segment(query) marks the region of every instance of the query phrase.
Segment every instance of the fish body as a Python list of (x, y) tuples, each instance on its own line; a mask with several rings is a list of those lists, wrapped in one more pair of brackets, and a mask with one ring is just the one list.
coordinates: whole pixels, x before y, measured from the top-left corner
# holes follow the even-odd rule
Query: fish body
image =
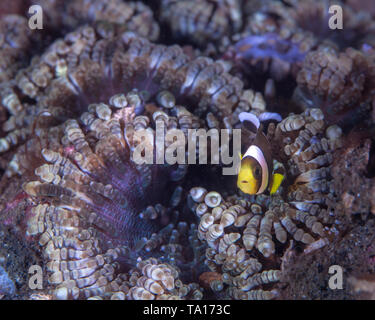
[(258, 118), (254, 114), (244, 112), (238, 115), (244, 129), (251, 133), (255, 134), (255, 138), (244, 154), (241, 159), (237, 182), (238, 188), (245, 193), (252, 195), (257, 194), (262, 194), (268, 189), (271, 194), (276, 192), (284, 179), (285, 171), (282, 165), (273, 160), (271, 148), (269, 141), (263, 132), (263, 127)]

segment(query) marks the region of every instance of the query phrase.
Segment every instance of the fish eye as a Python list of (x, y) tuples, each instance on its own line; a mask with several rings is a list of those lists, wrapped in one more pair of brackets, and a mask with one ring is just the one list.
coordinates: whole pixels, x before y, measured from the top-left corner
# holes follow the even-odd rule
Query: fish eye
[(248, 181), (244, 180), (242, 180), (241, 183), (248, 183)]
[(259, 166), (256, 166), (255, 170), (254, 171), (255, 178), (256, 176), (257, 178), (260, 177), (260, 170)]

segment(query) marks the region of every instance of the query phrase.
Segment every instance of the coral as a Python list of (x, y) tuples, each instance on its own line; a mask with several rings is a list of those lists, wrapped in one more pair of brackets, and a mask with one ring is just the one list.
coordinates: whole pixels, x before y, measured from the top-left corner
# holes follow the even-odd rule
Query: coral
[(246, 17), (243, 28), (237, 33), (232, 36), (231, 40), (223, 39), (218, 47), (218, 51), (224, 53), (224, 57), (233, 63), (234, 72), (238, 70), (244, 74), (243, 78), (251, 77), (254, 72), (261, 76), (269, 74), (275, 80), (280, 81), (286, 78), (290, 75), (294, 76), (298, 71), (306, 53), (317, 46), (318, 42), (312, 34), (306, 32), (295, 25), (291, 17), (280, 17), (279, 11), (283, 12), (287, 9), (281, 2), (275, 1), (269, 1), (262, 4), (258, 10), (251, 10)]
[(176, 38), (181, 37), (185, 37), (190, 41), (201, 45), (205, 45), (209, 42), (213, 42), (217, 41), (223, 37), (239, 30), (242, 26), (241, 1), (237, 0), (226, 0), (202, 1), (196, 0), (192, 1), (180, 0), (163, 0), (161, 6), (161, 20), (167, 24)]
[[(263, 10), (267, 14), (275, 15), (279, 18), (279, 23), (283, 32), (295, 30), (303, 35), (307, 36), (311, 35), (319, 46), (341, 48), (352, 46), (359, 47), (363, 42), (374, 36), (374, 24), (369, 14), (363, 12), (357, 13), (345, 4), (339, 1), (315, 1), (311, 0), (299, 1), (292, 0), (286, 5), (279, 2), (272, 2)], [(328, 21), (331, 16), (328, 10), (331, 5), (340, 5), (343, 11), (343, 21), (345, 21), (345, 33), (338, 29), (334, 30), (330, 29)]]
[(371, 109), (372, 99), (375, 88), (375, 67), (371, 58), (356, 50), (349, 48), (345, 52), (337, 53), (320, 50), (311, 52), (307, 55), (302, 68), (297, 77), (298, 87), (297, 91), (301, 100), (309, 107), (314, 107), (319, 106), (325, 114), (326, 119), (332, 123), (345, 123), (349, 118), (353, 124), (356, 120), (367, 116)]
[(31, 3), (35, 3), (41, 6), (46, 17), (46, 25), (50, 28), (55, 30), (57, 29), (71, 31), (84, 24), (89, 23), (102, 23), (109, 27), (113, 24), (122, 31), (131, 31), (136, 32), (141, 36), (146, 37), (151, 40), (156, 40), (159, 35), (159, 25), (154, 21), (153, 13), (149, 7), (138, 1), (132, 1), (126, 2), (119, 0), (112, 0), (108, 1), (98, 0), (70, 0), (66, 1), (58, 0), (49, 0), (35, 1), (31, 0)]
[(33, 42), (32, 39), (32, 31), (27, 27), (27, 18), (16, 15), (6, 15), (0, 18), (0, 82), (2, 82), (11, 79), (19, 68), (26, 66), (22, 63), (26, 58)]
[[(8, 6), (2, 10), (0, 9), (1, 14), (0, 23), (0, 70), (1, 72), (0, 81), (11, 79), (20, 67), (25, 67), (29, 61), (30, 55), (41, 49), (51, 41), (49, 39), (57, 34), (63, 35), (72, 30), (86, 23), (95, 23), (102, 24), (104, 28), (111, 29), (115, 28), (124, 31), (133, 31), (152, 40), (156, 40), (159, 35), (159, 27), (153, 18), (153, 13), (148, 7), (140, 2), (131, 2), (125, 3), (120, 0), (104, 1), (100, 0), (60, 1), (62, 0), (54, 1), (49, 0), (37, 1), (28, 0), (21, 3), (12, 0), (12, 5)], [(34, 4), (40, 5), (43, 10), (43, 30), (31, 30), (28, 26), (28, 8)]]

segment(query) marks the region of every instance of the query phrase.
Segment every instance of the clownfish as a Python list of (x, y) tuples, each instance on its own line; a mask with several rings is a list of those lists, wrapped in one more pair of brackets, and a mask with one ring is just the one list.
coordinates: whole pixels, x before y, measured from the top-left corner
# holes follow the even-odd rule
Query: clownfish
[(279, 188), (285, 176), (285, 170), (282, 164), (272, 159), (271, 145), (263, 132), (263, 127), (258, 118), (258, 117), (251, 113), (243, 112), (239, 114), (239, 120), (241, 121), (243, 129), (247, 130), (256, 135), (255, 138), (244, 154), (245, 155), (240, 155), (241, 162), (238, 174), (237, 185), (241, 191), (249, 195), (262, 194), (268, 189), (270, 194), (274, 194)]

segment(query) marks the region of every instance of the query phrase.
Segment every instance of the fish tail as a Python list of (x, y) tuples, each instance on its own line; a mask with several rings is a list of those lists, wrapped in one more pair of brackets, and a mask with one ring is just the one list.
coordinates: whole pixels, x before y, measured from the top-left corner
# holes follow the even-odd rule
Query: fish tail
[(271, 195), (276, 193), (283, 181), (285, 177), (285, 173), (286, 173), (284, 166), (280, 163), (278, 161), (274, 160), (274, 169), (271, 181), (270, 188), (270, 193)]

